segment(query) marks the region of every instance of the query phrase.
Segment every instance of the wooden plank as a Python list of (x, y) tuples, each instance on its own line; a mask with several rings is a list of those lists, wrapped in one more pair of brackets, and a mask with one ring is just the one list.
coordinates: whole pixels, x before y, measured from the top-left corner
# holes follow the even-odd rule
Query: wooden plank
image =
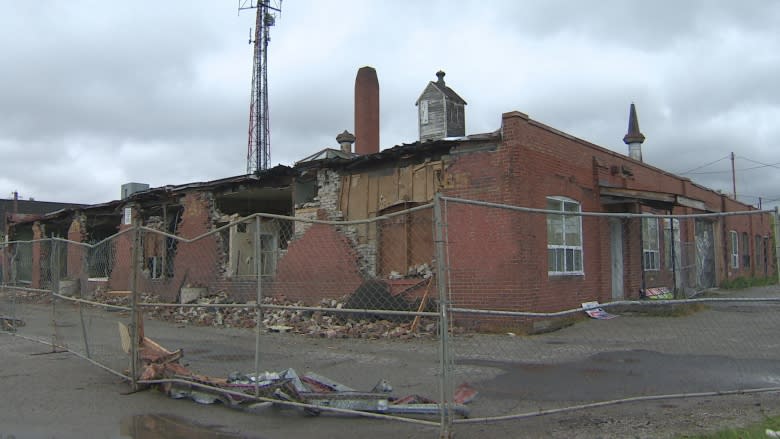
[(659, 201), (672, 203), (676, 202), (675, 195), (671, 194), (639, 190), (616, 188), (608, 188), (602, 187), (600, 190), (601, 195), (614, 196), (647, 200)]
[(340, 209), (344, 217), (347, 218), (349, 217), (348, 209), (349, 211), (349, 198), (351, 191), (351, 185), (352, 175), (347, 175), (342, 177), (342, 181), (339, 204)]
[(348, 214), (349, 215), (345, 217), (350, 220), (359, 219), (364, 219), (368, 217), (368, 178), (364, 175), (357, 174), (351, 177), (351, 189), (350, 187)]
[(409, 166), (398, 169), (398, 200), (409, 201), (412, 197), (413, 179), (412, 166)]
[[(369, 176), (368, 181), (368, 200), (367, 204), (368, 210), (368, 217), (372, 218), (376, 216), (378, 211), (379, 191), (379, 179), (374, 176)], [(368, 228), (367, 235), (368, 242), (376, 242), (376, 224), (370, 224)]]
[(398, 200), (398, 176), (397, 172), (393, 172), (392, 174), (379, 177), (378, 180), (378, 187), (377, 210), (380, 210), (397, 202)]
[(413, 170), (412, 181), (412, 187), (411, 189), (412, 201), (417, 202), (423, 203), (428, 201), (426, 192), (426, 188), (427, 166), (421, 166)]
[(426, 200), (433, 199), (436, 189), (436, 185), (434, 184), (435, 172), (432, 165), (428, 164), (426, 171)]

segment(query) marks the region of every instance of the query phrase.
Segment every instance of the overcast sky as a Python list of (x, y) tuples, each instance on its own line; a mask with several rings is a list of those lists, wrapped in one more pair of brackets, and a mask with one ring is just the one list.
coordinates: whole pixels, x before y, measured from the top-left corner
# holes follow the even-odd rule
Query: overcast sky
[[(271, 165), (291, 163), (326, 146), (336, 147), (335, 135), (346, 129), (354, 133), (353, 96), (355, 73), (364, 64), (377, 69), (380, 87), (382, 149), (418, 139), (415, 100), (439, 68), (446, 72), (446, 82), (467, 101), (466, 120), (468, 134), (497, 130), (503, 112), (517, 110), (562, 131), (624, 154), (629, 104), (636, 102), (641, 130), (647, 137), (642, 150), (646, 162), (726, 193), (732, 192), (729, 154), (734, 151), (739, 199), (752, 204), (780, 199), (780, 2), (771, 0), (719, 1), (570, 0), (521, 1), (285, 0), (273, 31), (269, 54)], [(22, 197), (50, 201), (97, 203), (119, 198), (121, 184), (133, 181), (158, 186), (209, 180), (245, 174), (252, 49), (246, 42), (255, 16), (251, 10), (237, 14), (237, 1), (0, 1), (0, 198), (9, 198), (14, 190)]]

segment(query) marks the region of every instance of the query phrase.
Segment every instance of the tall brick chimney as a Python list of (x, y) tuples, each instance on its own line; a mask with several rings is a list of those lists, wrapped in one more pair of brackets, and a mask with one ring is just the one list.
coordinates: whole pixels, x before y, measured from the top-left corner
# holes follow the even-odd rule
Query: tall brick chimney
[(354, 107), (355, 113), (355, 153), (361, 155), (370, 154), (379, 152), (379, 119), (380, 115), (379, 100), (379, 86), (376, 71), (373, 67), (366, 66), (359, 69), (355, 81), (355, 103)]

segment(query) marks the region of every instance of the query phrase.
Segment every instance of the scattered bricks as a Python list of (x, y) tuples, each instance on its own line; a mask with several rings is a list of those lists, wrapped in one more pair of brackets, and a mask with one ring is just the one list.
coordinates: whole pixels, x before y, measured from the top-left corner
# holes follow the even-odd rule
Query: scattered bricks
[[(348, 338), (381, 339), (391, 338), (404, 340), (422, 337), (430, 337), (436, 334), (437, 324), (429, 319), (424, 318), (416, 330), (412, 330), (410, 322), (401, 322), (379, 318), (377, 315), (361, 315), (338, 313), (328, 313), (327, 309), (346, 309), (346, 298), (321, 300), (320, 305), (324, 310), (308, 311), (285, 308), (266, 309), (263, 313), (263, 326), (271, 332), (288, 332), (318, 338)], [(197, 300), (198, 307), (186, 306), (159, 306), (143, 308), (144, 315), (156, 319), (186, 325), (241, 328), (255, 328), (257, 315), (254, 301), (247, 303), (245, 307), (218, 307), (209, 305), (235, 304), (228, 293), (223, 291)], [(97, 291), (96, 301), (112, 305), (130, 306), (130, 295), (125, 292), (109, 292)], [(302, 301), (296, 302), (268, 297), (264, 299), (264, 304), (297, 307), (305, 306)], [(160, 303), (159, 295), (141, 294), (141, 303)]]

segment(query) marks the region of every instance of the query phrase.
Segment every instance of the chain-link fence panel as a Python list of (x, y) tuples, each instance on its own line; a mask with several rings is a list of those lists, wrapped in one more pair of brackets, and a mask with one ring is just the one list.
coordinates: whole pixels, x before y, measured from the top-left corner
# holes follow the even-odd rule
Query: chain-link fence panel
[[(454, 419), (457, 434), (484, 432), (487, 424), (498, 433), (523, 427), (516, 424), (498, 425), (548, 413), (644, 398), (671, 397), (775, 388), (780, 372), (771, 340), (780, 327), (774, 316), (780, 303), (780, 289), (766, 285), (766, 273), (776, 276), (776, 264), (761, 255), (765, 236), (771, 242), (772, 220), (764, 211), (724, 215), (674, 216), (659, 210), (605, 214), (588, 213), (580, 203), (565, 197), (549, 197), (546, 206), (522, 208), (446, 198), (443, 209), (452, 333), (451, 353), (453, 394), (468, 394), (455, 384), (466, 381), (479, 394), (472, 404), (472, 419)], [(758, 286), (736, 294), (713, 286)]]
[[(432, 276), (432, 211), (429, 207), (389, 213), (374, 221), (338, 222), (260, 214), (223, 224), (205, 235), (185, 238), (144, 226), (139, 239), (137, 291), (143, 322), (143, 337), (139, 350), (141, 383), (158, 383), (170, 396), (235, 405), (251, 403), (255, 397), (295, 406), (302, 403), (310, 414), (331, 410), (349, 410), (354, 414), (391, 416), (437, 428), (439, 384), (437, 370), (440, 363), (436, 313), (436, 292)], [(410, 414), (428, 415), (432, 420), (409, 419)]]
[(15, 251), (14, 247), (10, 244), (0, 242), (0, 332), (15, 332), (17, 326), (16, 313), (16, 293), (11, 283), (12, 277), (11, 269), (13, 265), (13, 258)]
[[(51, 270), (50, 258), (43, 253), (43, 249), (51, 246), (50, 240), (39, 240), (35, 241), (11, 241), (4, 244), (4, 273), (3, 299), (6, 311), (0, 313), (6, 316), (3, 320), (4, 330), (47, 342), (51, 341), (53, 332), (51, 328), (51, 292), (42, 288), (43, 280), (42, 272), (45, 265), (47, 274)], [(45, 279), (49, 284), (51, 279)]]

